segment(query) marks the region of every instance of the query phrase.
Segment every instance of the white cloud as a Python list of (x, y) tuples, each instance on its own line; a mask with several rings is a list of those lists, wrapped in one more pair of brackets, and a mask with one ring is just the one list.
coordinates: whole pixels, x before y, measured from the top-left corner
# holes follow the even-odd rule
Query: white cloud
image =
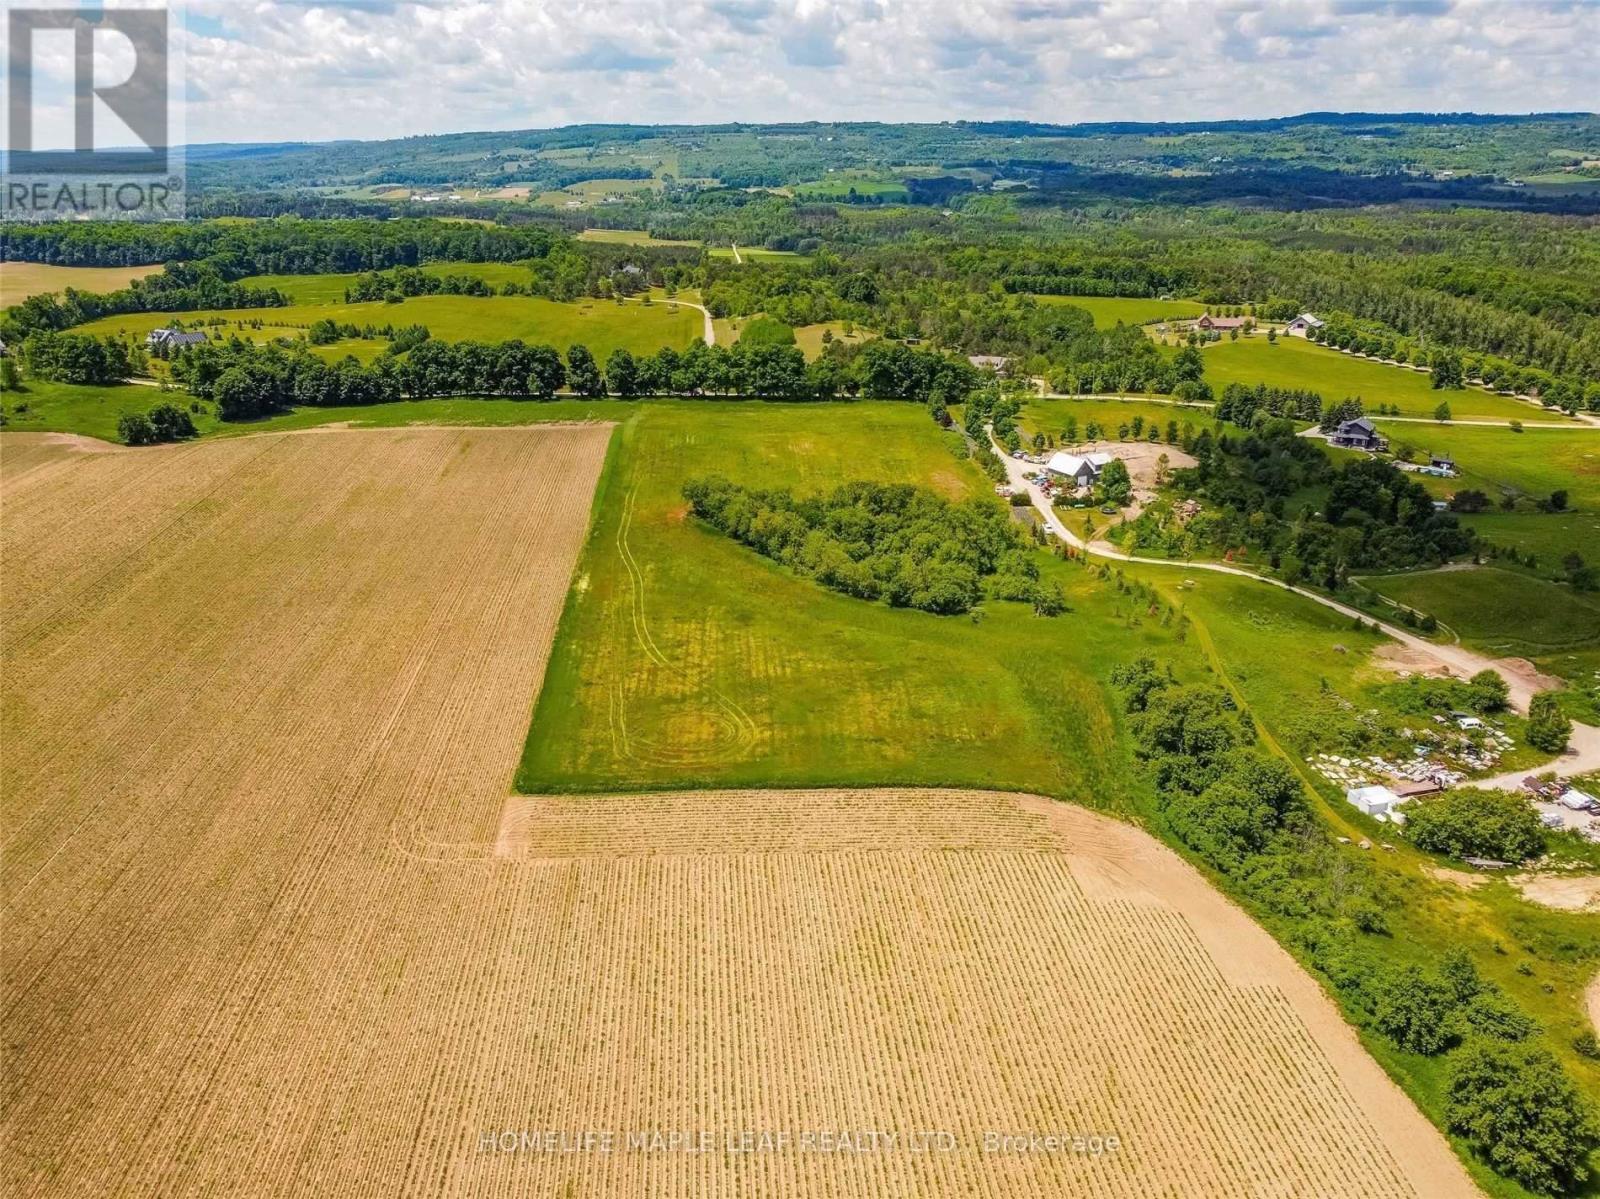
[(1594, 108), (1597, 77), (1588, 48), (1600, 43), (1600, 4), (1474, 0), (868, 0), (256, 0), (187, 0), (188, 131), (191, 141), (369, 138), (470, 129), (540, 127), (591, 121), (651, 123), (844, 119), (911, 120), (1024, 118), (1050, 121), (1190, 119), (1277, 116), (1311, 109), (1511, 111)]

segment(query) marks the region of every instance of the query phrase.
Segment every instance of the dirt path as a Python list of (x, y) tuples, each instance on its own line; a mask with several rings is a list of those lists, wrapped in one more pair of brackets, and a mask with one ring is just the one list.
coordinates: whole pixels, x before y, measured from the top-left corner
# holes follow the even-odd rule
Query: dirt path
[[(702, 305), (678, 298), (664, 299), (656, 299), (652, 298), (651, 302), (669, 305), (682, 306), (697, 310), (702, 314), (703, 322), (702, 339), (707, 346), (712, 346), (716, 344), (713, 319), (707, 308)], [(642, 299), (631, 297), (622, 297), (626, 302), (643, 303)]]
[(1598, 973), (1587, 989), (1586, 994), (1586, 1002), (1591, 1022), (1595, 1027), (1597, 1033), (1600, 1033), (1600, 975)]
[(1600, 770), (1600, 727), (1574, 723), (1567, 751), (1548, 767), (1513, 771), (1471, 782), (1473, 786), (1514, 790), (1518, 789), (1523, 778), (1553, 768), (1565, 775), (1584, 774)]

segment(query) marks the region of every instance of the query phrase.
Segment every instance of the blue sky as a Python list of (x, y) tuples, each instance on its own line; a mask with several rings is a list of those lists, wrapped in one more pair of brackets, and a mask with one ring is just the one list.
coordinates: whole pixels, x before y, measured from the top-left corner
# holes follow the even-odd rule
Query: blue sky
[(1522, 111), (1597, 107), (1600, 84), (1591, 49), (1600, 43), (1600, 3), (1463, 0), (1149, 0), (841, 0), (566, 0), (187, 0), (183, 41), (189, 87), (188, 139), (195, 142), (386, 137), (470, 129), (540, 127), (587, 121), (694, 122), (835, 119), (924, 120), (1015, 117), (1052, 121), (1260, 117), (1317, 109)]

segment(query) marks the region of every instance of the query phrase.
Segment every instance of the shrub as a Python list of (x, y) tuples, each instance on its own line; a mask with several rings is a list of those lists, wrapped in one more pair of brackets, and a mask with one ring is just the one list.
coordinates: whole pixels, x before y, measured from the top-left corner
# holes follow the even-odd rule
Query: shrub
[(1402, 1050), (1432, 1056), (1448, 1048), (1457, 1039), (1457, 1023), (1453, 1017), (1458, 1004), (1457, 996), (1449, 983), (1439, 977), (1427, 974), (1419, 966), (1409, 965), (1391, 973), (1375, 988), (1374, 1018), (1377, 1028)]
[(1448, 1129), (1464, 1138), (1495, 1170), (1537, 1193), (1559, 1195), (1577, 1190), (1590, 1177), (1583, 1160), (1600, 1142), (1600, 1133), (1591, 1108), (1549, 1052), (1527, 1046), (1477, 1042), (1463, 1047), (1448, 1077), (1444, 1112)]
[(1412, 800), (1406, 806), (1406, 828), (1409, 838), (1421, 849), (1456, 857), (1477, 856), (1520, 862), (1539, 853), (1543, 846), (1543, 830), (1536, 811), (1519, 795), (1502, 791), (1464, 788)]
[(1543, 692), (1533, 697), (1530, 705), (1526, 739), (1531, 746), (1549, 753), (1560, 753), (1566, 749), (1572, 729), (1572, 722), (1560, 709), (1556, 696), (1551, 692)]

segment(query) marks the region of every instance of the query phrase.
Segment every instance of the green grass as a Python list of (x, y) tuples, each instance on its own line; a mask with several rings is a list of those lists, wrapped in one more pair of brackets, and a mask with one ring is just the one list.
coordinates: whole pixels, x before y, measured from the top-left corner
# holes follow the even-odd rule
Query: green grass
[(1091, 313), (1096, 327), (1109, 328), (1119, 324), (1146, 324), (1165, 320), (1195, 317), (1206, 312), (1206, 306), (1200, 302), (1180, 299), (1165, 300), (1156, 298), (1088, 297), (1045, 295), (1038, 295), (1034, 298), (1041, 303), (1068, 305), (1084, 309)]
[(1600, 640), (1600, 600), (1577, 593), (1569, 587), (1528, 575), (1489, 567), (1475, 569), (1431, 571), (1365, 577), (1361, 580), (1369, 589), (1419, 611), (1431, 614), (1456, 633), (1467, 646), (1495, 655), (1535, 656)]
[[(352, 304), (332, 302), (263, 309), (244, 309), (182, 313), (143, 313), (105, 318), (79, 327), (78, 332), (94, 334), (130, 334), (141, 340), (151, 330), (181, 318), (190, 327), (212, 318), (229, 322), (224, 331), (259, 341), (298, 336), (315, 321), (324, 318), (359, 325), (426, 325), (438, 339), (499, 341), (516, 338), (564, 349), (573, 344), (586, 344), (602, 362), (614, 349), (624, 348), (636, 354), (649, 354), (665, 346), (686, 349), (701, 333), (701, 316), (696, 310), (659, 305), (622, 304), (598, 300), (564, 303), (526, 296), (420, 296), (395, 305), (379, 302)], [(248, 327), (257, 320), (264, 323), (260, 329)]]
[(1103, 439), (1116, 440), (1120, 426), (1142, 415), (1147, 427), (1153, 423), (1161, 430), (1164, 440), (1169, 421), (1177, 421), (1180, 429), (1187, 422), (1198, 430), (1216, 426), (1209, 408), (1184, 406), (1131, 399), (1126, 401), (1093, 399), (1051, 398), (1027, 400), (1018, 421), (1026, 442), (1039, 432), (1059, 439), (1069, 417), (1077, 420), (1079, 440), (1087, 440), (1086, 429), (1091, 420), (1101, 426)]
[(650, 246), (664, 246), (695, 247), (703, 244), (697, 240), (658, 239), (651, 237), (648, 231), (616, 229), (588, 228), (579, 233), (577, 240), (604, 243)]
[[(1572, 1038), (1589, 1027), (1582, 991), (1600, 966), (1600, 938), (1592, 915), (1558, 912), (1530, 903), (1502, 880), (1471, 891), (1428, 875), (1429, 859), (1395, 840), (1393, 827), (1376, 824), (1345, 803), (1338, 789), (1305, 766), (1302, 750), (1340, 709), (1331, 695), (1362, 710), (1388, 711), (1384, 689), (1396, 676), (1374, 665), (1369, 651), (1385, 642), (1375, 634), (1354, 632), (1344, 617), (1275, 588), (1226, 575), (1147, 569), (1141, 574), (1185, 609), (1217, 675), (1265, 727), (1269, 746), (1294, 760), (1332, 830), (1359, 842), (1362, 837), (1398, 844), (1395, 853), (1347, 846), (1352, 868), (1377, 870), (1392, 898), (1385, 910), (1391, 933), (1372, 942), (1387, 960), (1435, 965), (1447, 949), (1465, 948), (1483, 975), (1498, 984), (1547, 1030), (1541, 1043), (1557, 1055), (1586, 1093), (1600, 1093), (1600, 1065), (1573, 1052)], [(1362, 1029), (1362, 1042), (1437, 1123), (1441, 1119), (1446, 1060), (1401, 1053), (1382, 1038)], [(1488, 1194), (1523, 1199), (1527, 1192), (1493, 1175), (1462, 1152)], [(1583, 651), (1565, 659), (1572, 673), (1600, 671), (1600, 651)], [(1267, 912), (1253, 912), (1293, 953), (1301, 954), (1284, 923)]]
[(794, 405), (661, 403), (621, 409), (629, 418), (619, 430), (517, 778), (522, 791), (601, 791), (633, 787), (930, 784), (999, 786), (1048, 792), (1100, 807), (1128, 809), (1130, 786), (1118, 725), (1101, 690), (1110, 665), (1144, 647), (1162, 653), (1172, 637), (1153, 623), (1126, 629), (1118, 593), (1077, 566), (1044, 561), (1068, 586), (1076, 612), (1045, 621), (1020, 604), (987, 603), (981, 622), (892, 609), (829, 592), (693, 521), (680, 494), (685, 479), (715, 470), (739, 482), (814, 492), (857, 477), (915, 482), (954, 496), (987, 493), (990, 485), (973, 466), (952, 456), (945, 437), (915, 405), (867, 404)]
[(822, 179), (796, 184), (790, 190), (795, 197), (802, 199), (846, 199), (853, 190), (857, 196), (875, 198), (890, 202), (907, 200), (909, 193), (904, 183), (899, 179), (885, 176), (877, 172), (845, 170), (836, 172)]
[[(346, 288), (363, 276), (359, 273), (330, 273), (307, 275), (270, 275), (250, 276), (240, 281), (243, 285), (281, 290), (297, 304), (319, 304), (342, 303)], [(484, 262), (438, 262), (426, 264), (419, 268), (424, 274), (439, 276), (464, 276), (481, 279), (498, 289), (510, 282), (527, 285), (531, 277), (525, 263)]]
[[(1508, 429), (1462, 426), (1439, 427), (1379, 421), (1380, 428), (1396, 447), (1406, 442), (1420, 450), (1448, 454), (1454, 459), (1461, 474), (1452, 480), (1417, 476), (1430, 492), (1441, 499), (1465, 489), (1482, 490), (1496, 506), (1507, 493), (1521, 499), (1516, 511), (1507, 514), (1496, 508), (1482, 514), (1463, 517), (1465, 523), (1495, 545), (1537, 555), (1541, 571), (1553, 573), (1566, 553), (1576, 550), (1592, 561), (1600, 560), (1600, 430), (1586, 429), (1561, 430), (1533, 429), (1520, 433)], [(1550, 515), (1533, 509), (1533, 503), (1559, 489), (1568, 491), (1570, 512)]]
[[(1262, 333), (1234, 341), (1226, 340), (1204, 347), (1205, 378), (1219, 394), (1224, 386), (1232, 382), (1317, 391), (1329, 405), (1353, 396), (1361, 396), (1369, 413), (1380, 404), (1397, 405), (1402, 416), (1431, 418), (1439, 402), (1448, 402), (1454, 418), (1516, 419), (1528, 423), (1567, 420), (1562, 414), (1476, 388), (1434, 391), (1426, 373), (1340, 353), (1300, 338), (1281, 337), (1272, 345)], [(1427, 430), (1417, 427), (1414, 435), (1424, 437)]]
[[(172, 403), (188, 408), (192, 398), (184, 392), (164, 392), (153, 386), (125, 385), (97, 387), (28, 380), (21, 391), (8, 391), (0, 395), (0, 405), (5, 415), (4, 431), (75, 433), (117, 442), (117, 420), (125, 412), (146, 412), (158, 403)], [(220, 423), (206, 404), (201, 411), (190, 414), (201, 434), (216, 430)]]
[[(795, 251), (777, 250), (740, 245), (738, 249), (741, 262), (754, 263), (765, 261), (783, 262), (788, 261), (804, 261), (810, 257)], [(707, 252), (711, 258), (727, 261), (732, 261), (734, 257), (732, 247), (712, 247)]]
[(1423, 425), (1378, 421), (1380, 431), (1391, 440), (1392, 448), (1407, 443), (1421, 451), (1448, 454), (1457, 462), (1460, 478), (1442, 479), (1419, 476), (1429, 489), (1442, 497), (1467, 488), (1481, 489), (1497, 503), (1506, 491), (1536, 499), (1546, 497), (1555, 489), (1568, 490), (1570, 507), (1592, 511), (1600, 510), (1600, 429), (1534, 430), (1519, 433), (1509, 429), (1484, 427)]
[(1546, 574), (1554, 574), (1560, 570), (1561, 560), (1574, 549), (1590, 561), (1600, 560), (1600, 512), (1591, 509), (1582, 513), (1549, 514), (1530, 512), (1505, 513), (1491, 512), (1461, 517), (1462, 523), (1492, 545), (1517, 549), (1520, 553), (1535, 555), (1538, 570)]

